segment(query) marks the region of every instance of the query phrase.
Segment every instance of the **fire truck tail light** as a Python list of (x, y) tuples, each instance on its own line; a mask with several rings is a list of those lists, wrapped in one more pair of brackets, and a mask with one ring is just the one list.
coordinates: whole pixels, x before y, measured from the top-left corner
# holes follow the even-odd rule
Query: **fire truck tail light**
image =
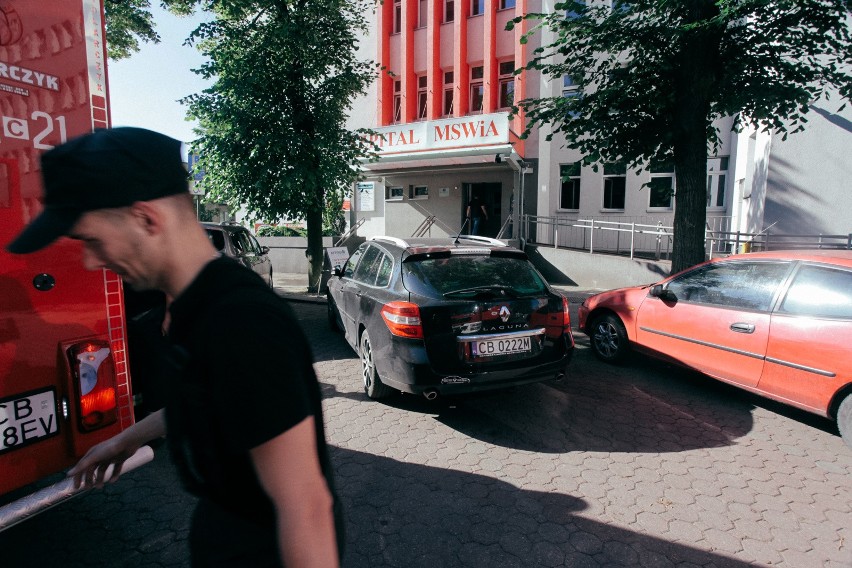
[(73, 345), (69, 350), (69, 358), (75, 383), (76, 404), (78, 413), (78, 425), (81, 431), (86, 432), (98, 429), (116, 422), (118, 415), (116, 392), (116, 372), (108, 343), (91, 341)]

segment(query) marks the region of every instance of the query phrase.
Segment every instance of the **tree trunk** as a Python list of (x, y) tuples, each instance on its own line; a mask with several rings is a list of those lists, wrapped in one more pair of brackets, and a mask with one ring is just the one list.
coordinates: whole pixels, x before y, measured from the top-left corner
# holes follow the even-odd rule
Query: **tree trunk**
[(685, 34), (679, 53), (676, 71), (676, 105), (674, 125), (673, 147), (676, 178), (676, 189), (672, 259), (672, 274), (705, 261), (706, 186), (708, 145), (707, 134), (709, 126), (710, 102), (719, 74), (720, 49), (722, 30), (708, 21), (719, 13), (714, 0), (684, 0), (684, 17), (687, 22), (701, 22), (693, 29)]
[(314, 292), (319, 292), (321, 285), (324, 257), (324, 253), (322, 227), (322, 212), (313, 207), (306, 217), (307, 231), (307, 249), (306, 254), (308, 259), (309, 265), (308, 273), (309, 291)]

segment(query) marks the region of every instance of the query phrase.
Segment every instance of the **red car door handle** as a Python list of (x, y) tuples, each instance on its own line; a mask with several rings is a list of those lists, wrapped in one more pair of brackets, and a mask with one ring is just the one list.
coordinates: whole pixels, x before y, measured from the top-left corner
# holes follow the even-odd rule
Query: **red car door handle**
[(749, 333), (749, 334), (754, 332), (755, 328), (754, 324), (744, 323), (733, 323), (730, 327), (731, 330), (738, 333)]

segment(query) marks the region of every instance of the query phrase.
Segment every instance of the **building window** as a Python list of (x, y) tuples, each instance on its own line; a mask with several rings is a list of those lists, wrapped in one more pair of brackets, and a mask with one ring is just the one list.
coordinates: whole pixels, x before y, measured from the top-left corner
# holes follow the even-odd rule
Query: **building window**
[(470, 15), (475, 16), (483, 14), (485, 10), (485, 0), (471, 0), (471, 10)]
[(477, 113), (482, 112), (484, 103), (483, 66), (477, 66), (475, 67), (471, 67), (470, 74), (470, 113)]
[(454, 21), (454, 0), (445, 0), (444, 5), (444, 22), (446, 23)]
[(626, 183), (626, 165), (621, 162), (616, 164), (604, 164), (604, 181), (603, 204), (603, 209), (623, 210), (625, 207)]
[(515, 81), (514, 72), (514, 60), (502, 62), (499, 65), (499, 108), (508, 108), (513, 106)]
[(574, 80), (571, 76), (565, 75), (563, 78), (562, 97), (569, 97), (576, 96), (579, 92), (579, 88), (576, 84)]
[(724, 208), (725, 204), (726, 184), (729, 162), (729, 157), (722, 157), (708, 159), (707, 198), (707, 208)]
[(387, 187), (386, 200), (392, 201), (393, 200), (402, 200), (404, 195), (403, 187)]
[(409, 191), (409, 199), (428, 199), (428, 186), (410, 186)]
[(401, 32), (402, 8), (402, 4), (401, 0), (394, 0), (393, 25), (393, 33), (397, 34)]
[(566, 19), (573, 19), (581, 16), (585, 10), (586, 3), (585, 0), (574, 0), (572, 6), (569, 2), (569, 8), (566, 12)]
[(394, 84), (393, 107), (393, 122), (398, 124), (401, 120), (401, 109), (402, 105), (401, 86), (401, 81), (395, 79)]
[(451, 116), (453, 113), (454, 89), (454, 71), (444, 72), (443, 102), (443, 116)]
[(418, 91), (417, 95), (418, 107), (418, 119), (426, 119), (427, 115), (427, 75), (418, 76)]
[(418, 9), (418, 27), (422, 28), (427, 26), (428, 2), (427, 0), (419, 0)]
[(674, 165), (670, 160), (665, 162), (651, 162), (650, 167), (651, 178), (648, 185), (649, 189), (649, 208), (654, 208), (671, 209), (673, 197), (675, 192), (675, 182)]
[(560, 195), (560, 208), (570, 210), (579, 210), (581, 180), (580, 175), (581, 171), (579, 161), (573, 163), (560, 165), (561, 192)]
[(500, 10), (515, 8), (516, 4), (516, 0), (500, 0), (499, 7)]

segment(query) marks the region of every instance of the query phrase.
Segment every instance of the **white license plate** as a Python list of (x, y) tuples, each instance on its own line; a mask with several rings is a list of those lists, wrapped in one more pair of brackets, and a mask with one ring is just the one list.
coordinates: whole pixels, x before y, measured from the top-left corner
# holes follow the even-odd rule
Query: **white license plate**
[(58, 428), (54, 389), (19, 395), (9, 398), (0, 400), (0, 453), (7, 452), (57, 434)]
[(482, 357), (531, 352), (531, 336), (522, 337), (492, 340), (482, 340), (472, 342), (472, 353), (474, 357)]

